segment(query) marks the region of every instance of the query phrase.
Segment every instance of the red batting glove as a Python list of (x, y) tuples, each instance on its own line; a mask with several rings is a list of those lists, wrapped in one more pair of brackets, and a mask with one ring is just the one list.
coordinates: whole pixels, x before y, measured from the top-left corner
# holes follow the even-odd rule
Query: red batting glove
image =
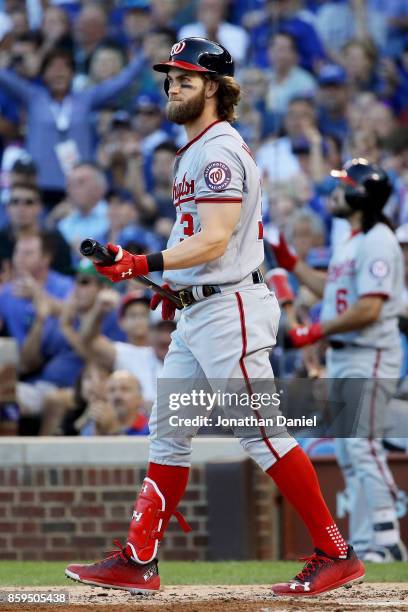
[(314, 343), (321, 339), (324, 335), (321, 324), (318, 322), (308, 326), (300, 326), (289, 330), (289, 337), (292, 344), (294, 348), (300, 348)]
[(291, 250), (283, 234), (279, 232), (279, 239), (278, 243), (269, 243), (271, 248), (273, 251), (276, 259), (279, 266), (290, 272), (295, 268), (298, 258)]
[(111, 243), (107, 243), (107, 250), (115, 257), (115, 264), (109, 265), (93, 264), (98, 272), (113, 282), (118, 282), (142, 275), (146, 275), (149, 271), (147, 259), (145, 255), (134, 255), (123, 249), (118, 245), (114, 245)]
[[(162, 303), (162, 316), (163, 320), (173, 320), (175, 316), (176, 304), (167, 298), (156, 293), (155, 293), (151, 299), (150, 304), (150, 309), (155, 311), (159, 304)], [(168, 284), (165, 284), (161, 287), (175, 294), (175, 292), (173, 292)]]
[(279, 305), (283, 306), (288, 303), (293, 303), (294, 299), (294, 294), (292, 289), (289, 284), (288, 279), (288, 274), (286, 270), (282, 268), (275, 268), (275, 269), (268, 271), (265, 277), (266, 283), (269, 289), (274, 292), (278, 301)]

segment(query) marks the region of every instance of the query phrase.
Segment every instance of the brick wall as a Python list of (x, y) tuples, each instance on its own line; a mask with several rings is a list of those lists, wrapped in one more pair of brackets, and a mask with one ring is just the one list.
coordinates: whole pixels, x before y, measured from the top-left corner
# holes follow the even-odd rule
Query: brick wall
[[(148, 454), (148, 440), (144, 438), (97, 438), (93, 439), (15, 438), (0, 438), (0, 559), (31, 560), (92, 560), (111, 550), (113, 538), (125, 542), (134, 502), (144, 477)], [(253, 509), (251, 527), (256, 543), (255, 557), (259, 559), (276, 558), (279, 550), (279, 511), (277, 493), (272, 481), (251, 461), (235, 439), (196, 439), (194, 443), (193, 462), (188, 487), (179, 508), (193, 529), (186, 535), (178, 525), (176, 518), (172, 518), (162, 544), (160, 556), (164, 559), (203, 560), (211, 557), (209, 549), (209, 529), (206, 474), (209, 463), (237, 462), (244, 467), (249, 465), (249, 480), (253, 489)], [(228, 498), (227, 511), (241, 507), (238, 495), (236, 499)], [(224, 493), (222, 486), (218, 484), (220, 499)]]
[[(126, 539), (132, 508), (145, 471), (130, 466), (118, 468), (101, 467), (81, 468), (28, 466), (0, 468), (0, 558), (22, 560), (88, 560), (100, 556), (104, 551), (112, 549), (112, 540), (116, 537), (122, 541)], [(161, 548), (161, 558), (192, 560), (205, 559), (207, 542), (206, 503), (204, 481), (204, 466), (192, 468), (189, 486), (182, 503), (179, 508), (194, 530), (188, 534), (184, 534), (173, 517), (169, 526), (168, 532)]]
[(274, 559), (279, 558), (280, 542), (280, 501), (279, 492), (270, 477), (254, 465), (254, 484), (255, 516), (256, 524), (254, 532), (256, 539), (256, 558), (261, 560), (266, 559)]

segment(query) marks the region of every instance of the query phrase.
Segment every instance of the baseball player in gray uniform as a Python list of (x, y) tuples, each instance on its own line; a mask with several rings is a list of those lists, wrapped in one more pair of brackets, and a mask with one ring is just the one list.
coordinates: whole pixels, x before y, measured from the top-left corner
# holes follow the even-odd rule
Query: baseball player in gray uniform
[(339, 179), (339, 185), (332, 197), (332, 215), (349, 219), (351, 234), (335, 246), (326, 278), (315, 272), (290, 252), (282, 236), (278, 245), (271, 245), (280, 264), (288, 270), (293, 271), (300, 281), (323, 298), (320, 322), (312, 325), (296, 327), (289, 332), (294, 346), (303, 347), (325, 337), (330, 341), (327, 356), (327, 378), (341, 379), (335, 387), (336, 394), (346, 393), (344, 398), (351, 407), (358, 402), (353, 395), (353, 385), (344, 385), (344, 379), (364, 379), (359, 405), (359, 417), (355, 427), (355, 438), (337, 438), (337, 457), (345, 479), (349, 508), (351, 541), (361, 557), (368, 561), (406, 560), (406, 551), (401, 539), (396, 509), (397, 489), (388, 466), (381, 440), (384, 423), (384, 411), (399, 379), (401, 364), (401, 351), (398, 327), (398, 315), (401, 309), (404, 272), (402, 253), (397, 240), (382, 210), (391, 193), (391, 185), (386, 174), (382, 169), (360, 158), (347, 162), (342, 171), (333, 171), (332, 175)]
[[(108, 266), (96, 265), (97, 269), (114, 282), (155, 271), (162, 271), (166, 289), (181, 298), (183, 307), (161, 374), (162, 379), (237, 379), (252, 393), (251, 379), (274, 379), (268, 355), (275, 342), (280, 314), (276, 298), (265, 285), (258, 267), (264, 259), (260, 176), (250, 150), (231, 124), (240, 95), (239, 84), (233, 79), (234, 67), (230, 53), (219, 44), (202, 38), (187, 38), (174, 45), (169, 60), (153, 67), (166, 75), (164, 87), (168, 96), (167, 115), (169, 120), (185, 126), (189, 142), (175, 155), (173, 200), (177, 216), (166, 251), (135, 257), (114, 244), (106, 246), (117, 262)], [(82, 582), (133, 591), (156, 591), (160, 585), (156, 555), (170, 517), (174, 514), (184, 529), (189, 528), (176, 508), (186, 488), (190, 466), (191, 436), (157, 436), (158, 424), (169, 408), (159, 396), (154, 405), (149, 425), (151, 433), (148, 470), (135, 505), (126, 544), (104, 561), (89, 565), (69, 565), (66, 576)], [(314, 595), (363, 578), (365, 568), (340, 534), (323, 499), (313, 466), (295, 440), (288, 435), (268, 435), (261, 426), (256, 434), (239, 440), (246, 451), (275, 482), (283, 494), (299, 513), (311, 535), (315, 549), (302, 570), (292, 581), (272, 586), (274, 593), (293, 596)], [(156, 294), (152, 300), (152, 309), (162, 302), (162, 318), (174, 318), (175, 306), (171, 299)]]

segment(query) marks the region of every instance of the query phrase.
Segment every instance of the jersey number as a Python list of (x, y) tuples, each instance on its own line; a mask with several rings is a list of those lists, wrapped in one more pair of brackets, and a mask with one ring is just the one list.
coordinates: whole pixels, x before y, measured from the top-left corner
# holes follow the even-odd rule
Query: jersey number
[(347, 300), (348, 290), (346, 289), (338, 289), (336, 292), (336, 310), (337, 314), (341, 314), (347, 310), (348, 306)]
[[(194, 233), (194, 227), (193, 218), (191, 214), (189, 213), (183, 213), (181, 216), (180, 220), (180, 224), (184, 225), (183, 231), (184, 235), (188, 237), (192, 236)], [(180, 241), (184, 240), (184, 238), (181, 238)]]

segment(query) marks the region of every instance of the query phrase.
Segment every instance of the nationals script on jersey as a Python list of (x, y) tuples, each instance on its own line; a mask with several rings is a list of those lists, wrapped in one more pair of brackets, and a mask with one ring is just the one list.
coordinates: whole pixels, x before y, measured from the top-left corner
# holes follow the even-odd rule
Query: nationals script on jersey
[(332, 319), (352, 306), (362, 296), (379, 295), (385, 298), (379, 319), (373, 324), (357, 331), (338, 334), (330, 337), (354, 345), (376, 348), (388, 348), (399, 344), (398, 322), (397, 317), (401, 310), (401, 299), (404, 282), (402, 253), (394, 233), (384, 223), (378, 223), (367, 233), (359, 232), (338, 242), (330, 262), (324, 294), (321, 316), (322, 321)]
[(186, 269), (164, 271), (163, 279), (175, 289), (192, 285), (231, 284), (242, 280), (258, 267), (264, 259), (263, 234), (261, 215), (261, 189), (259, 172), (249, 149), (239, 134), (227, 121), (217, 121), (177, 152), (174, 167), (173, 202), (177, 212), (177, 218), (168, 241), (168, 248), (175, 245), (200, 231), (199, 204), (208, 204), (213, 205), (241, 203), (241, 216), (224, 254), (213, 261)]

